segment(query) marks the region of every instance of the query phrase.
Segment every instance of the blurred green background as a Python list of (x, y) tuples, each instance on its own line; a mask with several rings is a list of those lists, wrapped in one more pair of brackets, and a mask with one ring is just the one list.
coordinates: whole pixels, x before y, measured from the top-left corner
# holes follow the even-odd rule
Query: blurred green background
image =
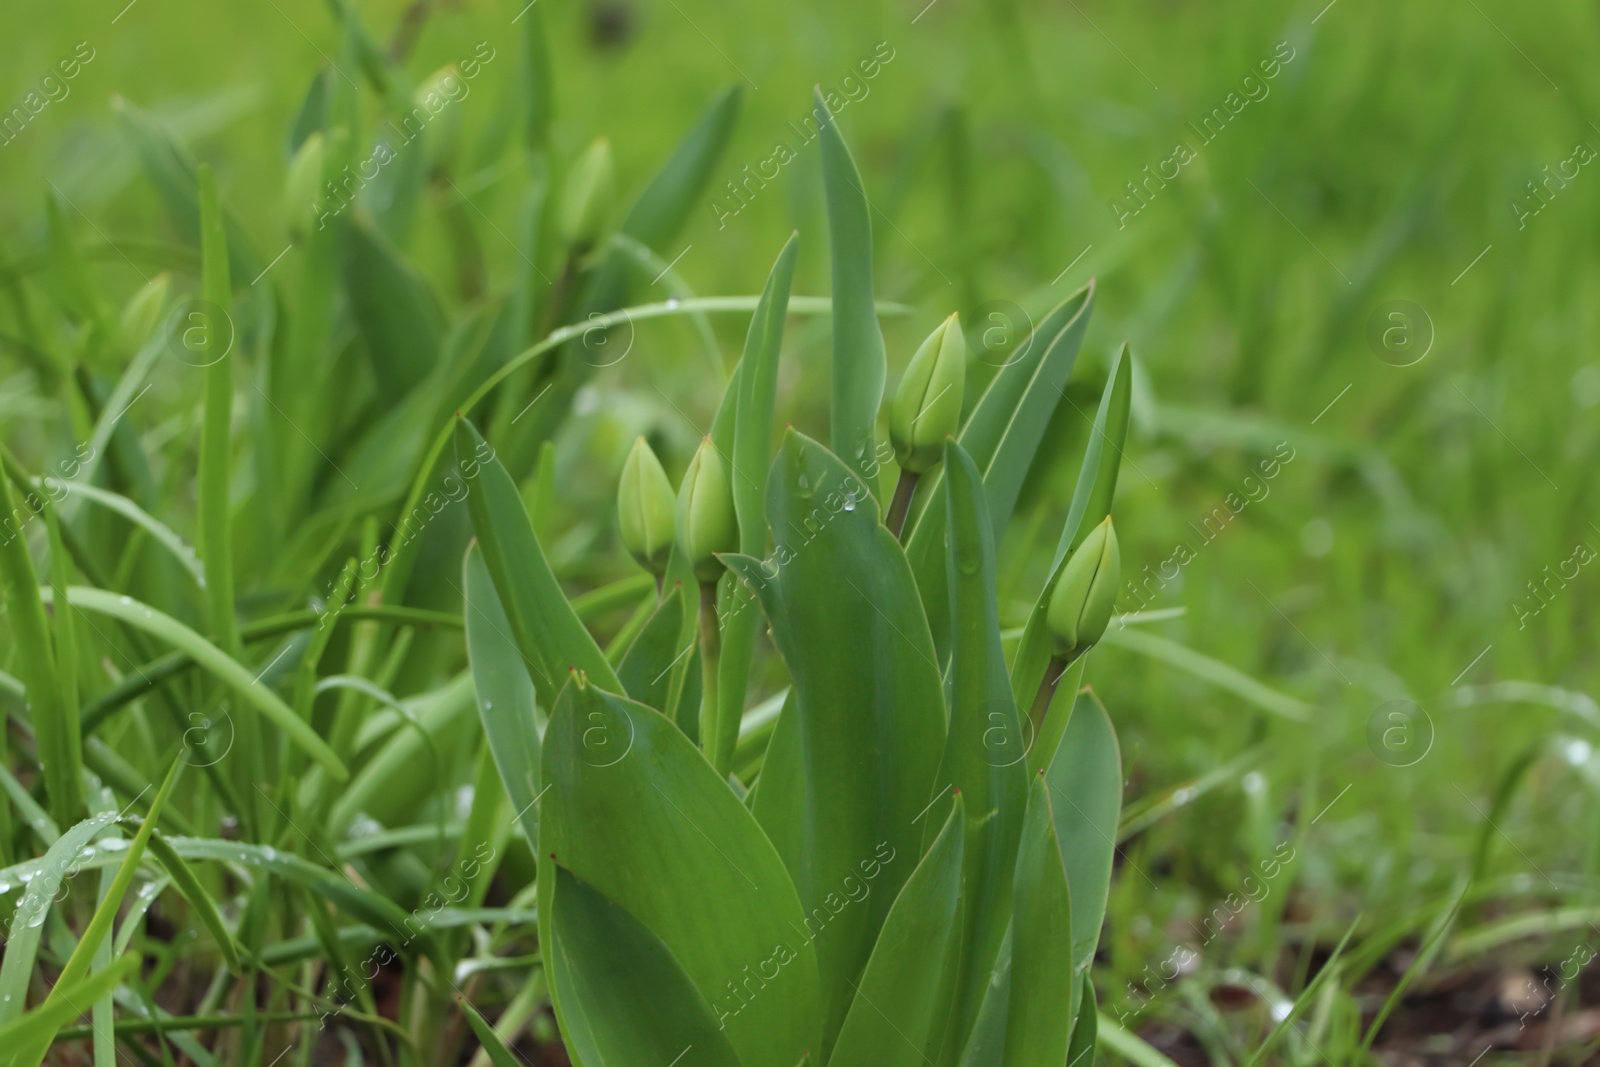
[[(813, 84), (851, 98), (839, 114), (873, 202), (879, 298), (915, 309), (885, 322), (892, 386), (918, 340), (951, 309), (960, 311), (979, 362), (1014, 344), (1029, 318), (1094, 277), (1097, 304), (1078, 366), (1001, 558), (1005, 618), (1020, 627), (1065, 513), (1090, 411), (1122, 341), (1136, 357), (1134, 422), (1115, 509), (1128, 577), (1142, 582), (1186, 543), (1195, 557), (1121, 605), (1171, 613), (1153, 632), (1290, 696), (1277, 714), (1144, 650), (1107, 646), (1089, 673), (1122, 733), (1131, 813), (1150, 817), (1125, 843), (1104, 954), (1110, 1010), (1135, 1006), (1123, 988), (1293, 831), (1305, 834), (1293, 881), (1245, 936), (1206, 949), (1209, 968), (1262, 964), (1297, 923), (1327, 936), (1355, 918), (1420, 926), (1470, 873), (1481, 876), (1474, 920), (1595, 905), (1600, 846), (1595, 568), (1577, 563), (1600, 546), (1594, 470), (1600, 445), (1596, 225), (1600, 220), (1600, 74), (1593, 59), (1600, 11), (1594, 4), (1410, 3), (965, 2), (757, 4), (540, 0), (554, 62), (554, 154), (569, 161), (597, 136), (611, 139), (623, 203), (635, 195), (717, 92), (742, 86), (742, 116), (703, 204), (663, 258), (697, 295), (754, 294), (791, 229), (802, 235), (797, 293), (828, 293), (827, 248), (815, 144), (738, 207), (723, 184), (762, 164), (807, 114)], [(11, 269), (47, 288), (44, 198), (55, 187), (100, 284), (118, 307), (148, 275), (170, 268), (178, 289), (198, 290), (193, 256), (144, 174), (111, 104), (118, 95), (156, 115), (210, 164), (262, 263), (295, 272), (282, 201), (291, 127), (312, 79), (341, 54), (337, 18), (318, 0), (242, 5), (113, 1), (0, 8), (0, 106), (20, 106), (73, 51), (93, 57), (0, 147), (0, 244)], [(641, 325), (630, 357), (592, 378), (559, 440), (554, 523), (567, 575), (582, 589), (597, 550), (619, 567), (608, 502), (627, 442), (649, 431), (679, 472), (721, 394), (690, 324)], [(405, 69), (417, 82), (486, 41), (494, 56), (449, 113), (462, 138), (450, 181), (468, 198), (492, 290), (517, 270), (516, 207), (527, 180), (514, 147), (522, 3), (424, 3)], [(10, 309), (0, 311), (0, 436), (36, 469), (56, 458)], [(795, 320), (785, 352), (779, 416), (817, 434), (826, 427), (826, 320)], [(457, 194), (433, 188), (405, 253), (450, 307), (463, 304), (456, 262), (439, 218)], [(1560, 959), (1573, 938), (1597, 936), (1584, 919), (1541, 925), (1552, 938), (1494, 944), (1492, 958)], [(401, 34), (406, 5), (366, 2), (360, 17), (379, 43)], [(171, 369), (140, 429), (151, 434), (184, 406)], [(1207, 1009), (1185, 993), (1146, 1009), (1203, 1032)], [(736, 357), (744, 319), (715, 319), (724, 360)], [(371, 115), (376, 96), (358, 70), (342, 71)], [(639, 285), (634, 302), (666, 298), (664, 286)]]

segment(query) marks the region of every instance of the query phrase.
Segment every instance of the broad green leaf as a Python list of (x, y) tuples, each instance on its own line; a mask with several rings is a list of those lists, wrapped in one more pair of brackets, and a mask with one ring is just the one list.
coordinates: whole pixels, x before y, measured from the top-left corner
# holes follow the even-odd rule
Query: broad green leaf
[(1067, 1055), (1067, 1067), (1094, 1067), (1097, 1033), (1098, 1008), (1094, 992), (1091, 974), (1086, 970), (1082, 975), (1079, 1006)]
[[(1071, 372), (1093, 305), (1093, 283), (1057, 304), (986, 389), (957, 438), (983, 475), (991, 523), (998, 539), (1008, 524), (1024, 481)], [(948, 603), (944, 557), (946, 516), (943, 481), (939, 478), (918, 496), (926, 500), (906, 541), (906, 550), (927, 608), (930, 628), (941, 654), (948, 644)]]
[(935, 788), (959, 791), (967, 818), (964, 893), (967, 904), (958, 981), (949, 1036), (953, 1049), (961, 1049), (977, 1017), (1010, 916), (1018, 843), (1029, 798), (1025, 766), (1026, 745), (1005, 666), (998, 624), (994, 541), (982, 482), (976, 465), (959, 445), (952, 442), (945, 451), (949, 544), (947, 553), (952, 625), (948, 691), (951, 721)]
[(674, 709), (668, 706), (672, 678), (677, 659), (684, 648), (684, 614), (682, 585), (675, 585), (661, 601), (647, 623), (628, 648), (618, 668), (618, 677), (627, 696), (672, 718)]
[(67, 590), (69, 602), (78, 609), (115, 618), (166, 643), (212, 674), (260, 712), (337, 779), (344, 780), (349, 776), (347, 769), (322, 738), (268, 687), (259, 683), (239, 662), (177, 620), (131, 598), (96, 589), (74, 586)]
[(1052, 815), (1049, 789), (1042, 774), (1035, 777), (1028, 790), (1027, 811), (1018, 852), (1014, 890), (1013, 953), (1004, 1064), (1008, 1067), (1031, 1067), (1038, 1064), (1062, 1064), (1067, 1054), (1074, 1018), (1069, 1007), (1076, 998), (1070, 892)]
[(829, 1067), (915, 1067), (934, 1062), (949, 1025), (961, 947), (962, 912), (970, 905), (962, 893), (965, 833), (969, 820), (958, 795), (940, 833), (896, 897), (854, 993), (848, 1014), (828, 1062)]
[[(1127, 431), (1131, 396), (1131, 361), (1125, 347), (1105, 387), (1090, 434), (1069, 513), (1056, 549), (1047, 580), (1031, 612), (1013, 660), (1012, 679), (1015, 697), (1021, 707), (1031, 708), (1050, 662), (1051, 639), (1046, 620), (1047, 607), (1071, 549), (1109, 514)], [(1053, 742), (1064, 725), (1059, 720), (1072, 709), (1071, 696), (1077, 690), (1076, 678), (1070, 675), (1056, 690), (1056, 696), (1046, 714), (1039, 740), (1046, 742), (1030, 765), (1035, 770), (1054, 754)]]
[(484, 561), (510, 625), (510, 633), (532, 675), (536, 691), (547, 704), (552, 703), (570, 666), (586, 673), (593, 683), (613, 692), (622, 688), (605, 656), (576, 615), (550, 569), (513, 479), (469, 420), (458, 417), (455, 428), (457, 464), (468, 487), (467, 501)]
[(539, 817), (535, 803), (541, 788), (541, 744), (535, 716), (535, 691), (528, 670), (510, 634), (510, 624), (501, 605), (477, 544), (468, 547), (464, 562), (466, 639), (480, 721), (506, 794), (533, 848), (537, 854)]
[[(69, 777), (67, 725), (59, 694), (50, 636), (37, 576), (26, 538), (7, 529), (5, 538), (0, 543), (0, 579), (15, 648), (14, 667), (23, 685), (30, 719), (35, 735), (50, 805), (60, 826), (74, 821), (78, 795), (77, 783)], [(0, 474), (0, 510), (6, 517), (23, 514), (14, 498), (10, 478)]]
[(69, 828), (51, 845), (42, 858), (0, 872), (0, 882), (9, 887), (23, 883), (26, 887), (7, 926), (8, 934), (5, 953), (0, 962), (0, 1026), (21, 1017), (47, 913), (64, 878), (80, 869), (80, 851), (101, 831), (116, 821), (116, 812), (106, 812), (89, 818)]
[(366, 344), (380, 396), (391, 405), (428, 377), (440, 355), (444, 336), (443, 318), (431, 289), (384, 237), (357, 221), (346, 227), (343, 277), (353, 315)]
[(1122, 793), (1122, 770), (1120, 750), (1112, 723), (1104, 708), (1089, 694), (1080, 700), (1068, 723), (1059, 748), (1045, 775), (1071, 894), (1074, 968), (1081, 970), (1091, 963), (1105, 914)]
[(739, 1067), (740, 1063), (707, 1002), (660, 939), (632, 915), (560, 865), (553, 866), (557, 885), (553, 896), (549, 964), (552, 981), (563, 989), (564, 1038), (578, 1061), (587, 1064), (691, 1064), (709, 1067)]
[[(843, 1021), (852, 990), (894, 897), (921, 854), (922, 829), (916, 820), (933, 798), (945, 727), (940, 678), (913, 578), (897, 540), (882, 526), (877, 505), (863, 481), (822, 445), (790, 429), (768, 479), (767, 512), (777, 545), (768, 561), (734, 554), (723, 560), (757, 594), (795, 686), (795, 729), (780, 723), (767, 759), (801, 773), (782, 776), (799, 790), (768, 780), (758, 792), (754, 812), (788, 866), (808, 915), (826, 919), (815, 932), (824, 1003), (824, 1034), (831, 1038)], [(882, 868), (868, 898), (832, 914), (843, 883), (876, 857)], [(791, 743), (800, 751), (784, 753), (779, 746)]]
[(465, 1014), (471, 1027), (479, 1041), (481, 1048), (493, 1067), (527, 1067), (524, 1063), (511, 1052), (500, 1039), (492, 1027), (464, 996), (458, 998), (458, 1003)]
[[(552, 903), (557, 861), (659, 937), (711, 1009), (744, 1067), (791, 1067), (804, 1050), (819, 1046), (816, 960), (796, 893), (780, 858), (751, 815), (681, 731), (657, 712), (599, 688), (576, 673), (557, 699), (544, 744), (544, 798), (538, 887), (541, 944), (553, 945)], [(581, 1003), (569, 1011), (566, 989), (558, 981), (551, 990), (564, 1030), (580, 1022)]]
[[(759, 556), (766, 550), (767, 528), (762, 478), (770, 466), (779, 357), (787, 316), (787, 308), (798, 251), (797, 233), (785, 243), (770, 274), (747, 333), (739, 374), (734, 384), (738, 391), (732, 456), (732, 487), (739, 529), (739, 550), (746, 555)], [(726, 611), (729, 596), (724, 596), (719, 692), (721, 734), (715, 766), (730, 765), (744, 706), (757, 620), (755, 611)]]
[(874, 308), (873, 263), (870, 206), (858, 171), (834, 116), (829, 113), (819, 86), (814, 92), (813, 113), (817, 124), (829, 225), (832, 292), (834, 302), (830, 441), (834, 452), (862, 479), (876, 500), (879, 463), (876, 424), (886, 379), (887, 360), (883, 338)]

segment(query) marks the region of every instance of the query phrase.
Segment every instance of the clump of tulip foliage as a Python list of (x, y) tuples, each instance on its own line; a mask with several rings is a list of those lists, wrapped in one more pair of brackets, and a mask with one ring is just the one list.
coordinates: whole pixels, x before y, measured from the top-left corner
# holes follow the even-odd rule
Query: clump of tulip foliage
[[(754, 1067), (1092, 1063), (1097, 1021), (1088, 971), (1104, 913), (1120, 792), (1120, 758), (1109, 717), (1082, 685), (1087, 656), (1110, 623), (1120, 561), (1109, 513), (1127, 415), (1129, 372), (1124, 352), (1107, 383), (1060, 542), (1019, 644), (1003, 645), (996, 594), (996, 549), (1070, 371), (1093, 303), (1093, 284), (1053, 308), (975, 398), (967, 396), (970, 355), (957, 315), (948, 316), (908, 359), (886, 413), (899, 479), (890, 487), (876, 461), (888, 363), (871, 288), (871, 236), (862, 184), (835, 121), (817, 101), (833, 270), (833, 401), (826, 443), (791, 427), (774, 446), (777, 375), (798, 236), (780, 250), (714, 423), (675, 488), (646, 440), (635, 442), (620, 475), (616, 514), (623, 547), (657, 579), (657, 606), (624, 647), (601, 651), (561, 592), (511, 478), (495, 459), (484, 463), (468, 501), (477, 538), (466, 559), (467, 635), (486, 731), (508, 789), (537, 794), (538, 929), (557, 1019), (574, 1064), (694, 1064)], [(750, 677), (763, 627), (789, 684), (775, 693), (751, 693)], [(459, 455), (481, 456), (482, 438), (465, 418), (455, 428)], [(528, 727), (534, 705), (549, 712), (543, 735)]]

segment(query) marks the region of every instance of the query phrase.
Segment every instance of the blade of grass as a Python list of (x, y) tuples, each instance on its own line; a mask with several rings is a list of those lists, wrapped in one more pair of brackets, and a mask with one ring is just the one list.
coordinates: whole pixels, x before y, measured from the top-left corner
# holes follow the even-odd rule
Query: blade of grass
[(1360, 915), (1351, 924), (1316, 976), (1302, 991), (1289, 1011), (1258, 1046), (1244, 1067), (1255, 1067), (1312, 1003), (1319, 994), (1323, 985), (1339, 973), (1339, 966), (1342, 955), (1361, 920)]
[(1294, 721), (1308, 721), (1313, 710), (1310, 705), (1268, 687), (1238, 669), (1169, 639), (1147, 632), (1122, 628), (1109, 628), (1102, 639), (1107, 646), (1120, 647), (1160, 661), (1220, 688), (1269, 713)]
[(256, 679), (235, 659), (177, 620), (131, 598), (96, 589), (74, 586), (66, 591), (71, 604), (82, 610), (115, 618), (152, 635), (179, 650), (230, 688), (280, 729), (340, 781), (348, 778), (348, 771), (326, 742), (275, 693)]
[(482, 1050), (488, 1057), (493, 1067), (526, 1067), (519, 1059), (512, 1054), (482, 1015), (463, 996), (457, 998), (460, 1008), (464, 1012), (473, 1031), (478, 1039)]
[(155, 858), (167, 872), (175, 886), (215, 938), (229, 970), (236, 975), (243, 973), (237, 948), (215, 903), (196, 877), (193, 871), (165, 838), (158, 831), (153, 833), (149, 841), (149, 849)]

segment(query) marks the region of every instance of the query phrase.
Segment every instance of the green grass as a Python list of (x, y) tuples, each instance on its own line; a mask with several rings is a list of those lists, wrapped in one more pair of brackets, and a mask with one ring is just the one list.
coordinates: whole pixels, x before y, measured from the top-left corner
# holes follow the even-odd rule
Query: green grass
[[(475, 1044), (483, 1023), (454, 1008), (463, 994), (493, 1022), (549, 1038), (525, 804), (484, 750), (471, 673), (494, 632), (473, 634), (469, 512), (450, 477), (458, 407), (489, 431), (558, 583), (603, 652), (646, 626), (648, 589), (615, 536), (615, 478), (634, 439), (646, 434), (675, 481), (707, 432), (777, 250), (799, 230), (775, 421), (828, 439), (832, 346), (887, 353), (844, 397), (867, 429), (920, 340), (954, 310), (973, 350), (968, 411), (1025, 326), (1095, 277), (1082, 350), (998, 548), (999, 622), (1013, 655), (1058, 555), (1101, 392), (1128, 342), (1129, 426), (1113, 503), (1128, 590), (1120, 609), (1152, 613), (1095, 649), (1086, 676), (1118, 728), (1126, 777), (1118, 858), (1094, 975), (1102, 1059), (1153, 1062), (1138, 1033), (1175, 1055), (1246, 1064), (1294, 1004), (1264, 1061), (1360, 1063), (1373, 1020), (1422, 946), (1413, 991), (1437, 975), (1563, 964), (1593, 942), (1600, 841), (1591, 571), (1574, 548), (1600, 545), (1594, 484), (1600, 324), (1584, 299), (1600, 276), (1588, 165), (1518, 227), (1527, 184), (1600, 137), (1590, 11), (1555, 5), (1111, 5), (629, 6), (630, 40), (597, 50), (585, 7), (478, 3), (431, 12), (402, 71), (413, 85), (487, 41), (495, 53), (425, 136), (459, 126), (443, 170), (431, 146), (382, 168), (401, 194), (350, 248), (290, 239), (282, 191), (306, 89), (323, 66), (329, 123), (360, 115), (359, 143), (327, 142), (330, 158), (366, 160), (381, 98), (364, 45), (323, 2), (177, 12), (141, 2), (0, 15), (7, 108), (86, 40), (94, 58), (1, 149), (0, 435), (14, 515), (38, 476), (82, 482), (1, 546), (0, 701), (10, 717), (0, 860), (28, 865), (81, 818), (141, 816), (179, 751), (188, 754), (135, 883), (109, 941), (79, 988), (117, 1018), (123, 1059), (163, 1056), (152, 1019), (167, 1011), (204, 1020), (164, 1043), (171, 1060), (283, 1062), (407, 1062)], [(708, 191), (632, 218), (634, 241), (570, 258), (554, 232), (567, 164), (603, 135), (617, 158), (616, 226), (702, 115)], [(801, 144), (814, 84), (841, 94), (851, 70), (867, 91), (839, 113), (869, 206), (874, 291), (855, 290), (849, 333), (830, 331), (826, 140)], [(124, 854), (103, 840), (39, 930), (36, 963), (12, 965), (0, 983), (35, 1008), (66, 965)], [(154, 339), (203, 300), (233, 308), (227, 364)], [(1375, 313), (1397, 299), (1424, 309), (1432, 345), (1420, 362), (1369, 341)], [(720, 225), (714, 204), (782, 139), (797, 155)], [(554, 70), (548, 128), (522, 64), (541, 17)], [(1195, 127), (1271, 57), (1281, 68), (1218, 134)], [(784, 669), (752, 624), (751, 708), (787, 684)], [(1179, 141), (1197, 150), (1175, 177), (1150, 181), (1139, 212), (1125, 185), (1173, 158)], [(164, 128), (215, 175), (218, 209), (157, 133)], [(377, 932), (421, 914), (425, 930), (388, 960)], [(384, 49), (401, 17), (396, 4), (360, 13)], [(1386, 718), (1395, 699), (1420, 704), (1432, 725), (1425, 756), (1416, 720)], [(1372, 1044), (1412, 1039), (1404, 996)], [(127, 949), (145, 960), (108, 995), (102, 979)], [(62, 1062), (112, 1062), (72, 1030)], [(11, 960), (21, 886), (0, 896)], [(247, 1006), (228, 950), (263, 992)], [(328, 1018), (316, 1045), (290, 1015)], [(170, 878), (159, 841), (193, 870)], [(1560, 1013), (1588, 1006), (1568, 983)]]

